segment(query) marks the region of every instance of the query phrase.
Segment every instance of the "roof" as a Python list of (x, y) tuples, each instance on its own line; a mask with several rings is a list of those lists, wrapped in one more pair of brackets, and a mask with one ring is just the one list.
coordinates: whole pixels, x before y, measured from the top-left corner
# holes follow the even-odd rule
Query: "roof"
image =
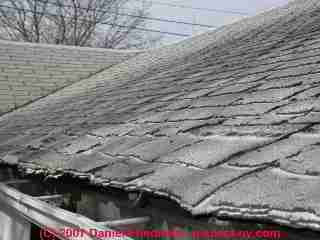
[(136, 55), (143, 51), (127, 51), (104, 49), (81, 47), (41, 44), (24, 43), (0, 40), (0, 115), (38, 99), (75, 82), (85, 79), (116, 64)]
[(268, 220), (295, 227), (304, 227), (320, 230), (320, 168), (318, 162), (320, 138), (319, 78), (320, 53), (320, 2), (316, 0), (296, 0), (288, 5), (213, 31), (186, 40), (179, 43), (144, 52), (12, 112), (0, 117), (0, 157), (3, 163), (17, 164), (31, 173), (41, 173), (56, 177), (66, 174), (88, 179), (95, 185), (119, 187), (128, 190), (141, 190), (171, 198), (195, 215), (212, 214), (237, 218)]

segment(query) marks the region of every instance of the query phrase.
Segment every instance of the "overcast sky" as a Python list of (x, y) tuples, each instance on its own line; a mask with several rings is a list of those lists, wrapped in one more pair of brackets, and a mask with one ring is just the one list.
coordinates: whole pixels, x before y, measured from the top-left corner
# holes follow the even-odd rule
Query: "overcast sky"
[[(255, 15), (259, 13), (278, 6), (283, 6), (291, 0), (154, 0), (150, 10), (152, 17), (156, 17), (203, 24), (213, 25), (218, 27), (239, 20), (244, 17)], [(185, 25), (170, 23), (163, 23), (154, 21), (150, 21), (148, 24), (148, 28), (191, 35), (210, 30), (208, 28), (187, 26)], [(238, 12), (246, 14), (238, 14), (198, 10), (166, 6), (159, 4), (160, 3), (165, 3), (191, 6), (197, 8), (204, 8)], [(166, 35), (162, 42), (166, 44), (185, 39), (182, 37), (178, 37)]]

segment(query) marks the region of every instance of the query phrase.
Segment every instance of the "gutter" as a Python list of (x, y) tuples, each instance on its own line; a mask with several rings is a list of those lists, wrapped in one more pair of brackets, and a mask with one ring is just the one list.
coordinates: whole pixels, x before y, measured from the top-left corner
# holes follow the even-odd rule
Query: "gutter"
[[(21, 217), (43, 229), (47, 230), (61, 240), (70, 240), (75, 238), (65, 236), (61, 231), (50, 231), (50, 229), (58, 230), (59, 229), (79, 229), (89, 231), (89, 229), (106, 232), (114, 232), (114, 236), (118, 233), (108, 227), (103, 223), (96, 222), (79, 214), (75, 214), (71, 212), (51, 205), (41, 200), (44, 197), (33, 197), (18, 191), (8, 184), (13, 184), (16, 182), (11, 181), (7, 183), (5, 182), (0, 183), (0, 203), (16, 212)], [(93, 234), (85, 233), (81, 239), (88, 240), (99, 240)], [(122, 236), (120, 237), (110, 237), (109, 240), (131, 240), (131, 238)]]

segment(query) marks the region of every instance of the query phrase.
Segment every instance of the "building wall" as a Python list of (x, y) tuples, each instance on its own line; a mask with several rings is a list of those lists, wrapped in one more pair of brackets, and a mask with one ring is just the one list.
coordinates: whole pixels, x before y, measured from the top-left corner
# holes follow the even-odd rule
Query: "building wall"
[(140, 51), (126, 51), (79, 47), (52, 45), (0, 41), (0, 115), (6, 112), (23, 105), (38, 98), (45, 96), (58, 89), (75, 82), (88, 77), (113, 65), (123, 61), (138, 54)]

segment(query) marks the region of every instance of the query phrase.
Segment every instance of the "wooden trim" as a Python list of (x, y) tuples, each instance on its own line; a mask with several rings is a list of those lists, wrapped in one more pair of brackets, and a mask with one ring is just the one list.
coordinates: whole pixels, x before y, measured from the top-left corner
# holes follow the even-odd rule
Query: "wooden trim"
[[(16, 211), (22, 217), (44, 229), (52, 229), (57, 230), (67, 228), (78, 229), (82, 229), (88, 231), (91, 229), (94, 229), (98, 231), (107, 231), (112, 232), (116, 231), (81, 215), (76, 214), (50, 205), (42, 201), (20, 192), (15, 189), (4, 184), (0, 182), (0, 200), (1, 204), (4, 204)], [(52, 233), (62, 240), (69, 240), (73, 238), (64, 237), (62, 233), (57, 231)], [(86, 235), (80, 239), (86, 240), (95, 240), (99, 239), (86, 233)], [(108, 239), (113, 240), (119, 239), (126, 240), (132, 240), (128, 237), (115, 237), (117, 236), (108, 238)]]

